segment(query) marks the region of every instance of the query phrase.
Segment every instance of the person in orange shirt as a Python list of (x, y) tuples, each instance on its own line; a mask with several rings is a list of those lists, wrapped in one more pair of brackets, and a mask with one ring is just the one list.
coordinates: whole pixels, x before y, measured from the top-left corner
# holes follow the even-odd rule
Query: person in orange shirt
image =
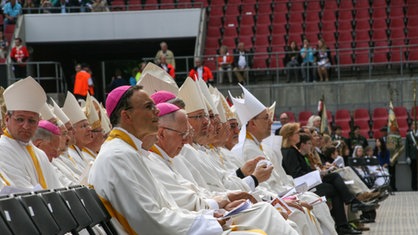
[(227, 71), (229, 82), (231, 85), (232, 83), (232, 72), (233, 56), (228, 53), (228, 47), (224, 45), (222, 46), (221, 46), (219, 50), (218, 63), (219, 78), (218, 83), (222, 84), (223, 82), (223, 76), (225, 72), (226, 71)]
[(76, 73), (74, 87), (73, 93), (77, 99), (84, 99), (84, 101), (86, 97), (88, 92), (93, 96), (94, 94), (94, 85), (89, 66), (87, 65), (82, 65), (82, 69), (78, 72)]
[(193, 80), (202, 79), (207, 83), (213, 84), (214, 82), (214, 80), (212, 72), (207, 66), (204, 66), (200, 58), (196, 57), (198, 58), (195, 58), (195, 67), (190, 70), (189, 75)]

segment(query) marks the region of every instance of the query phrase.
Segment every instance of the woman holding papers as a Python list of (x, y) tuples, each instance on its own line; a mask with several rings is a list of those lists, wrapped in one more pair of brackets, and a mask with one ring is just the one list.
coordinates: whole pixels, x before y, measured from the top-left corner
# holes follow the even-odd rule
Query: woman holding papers
[[(359, 210), (370, 210), (375, 208), (374, 206), (366, 205), (356, 199), (354, 195), (350, 193), (342, 178), (338, 174), (334, 173), (321, 171), (322, 180), (323, 182), (315, 187), (315, 193), (321, 196), (325, 196), (332, 200), (332, 208), (331, 213), (334, 218), (338, 233), (347, 234), (361, 234), (361, 232), (351, 227), (348, 223), (344, 208), (344, 204), (351, 204), (351, 209), (354, 211)], [(308, 134), (300, 133), (300, 127), (298, 123), (288, 123), (282, 127), (280, 134), (283, 138), (282, 146), (283, 162), (283, 166), (287, 174), (295, 178), (302, 176), (313, 171), (310, 167), (309, 160), (307, 156), (312, 151), (312, 143), (311, 138)]]

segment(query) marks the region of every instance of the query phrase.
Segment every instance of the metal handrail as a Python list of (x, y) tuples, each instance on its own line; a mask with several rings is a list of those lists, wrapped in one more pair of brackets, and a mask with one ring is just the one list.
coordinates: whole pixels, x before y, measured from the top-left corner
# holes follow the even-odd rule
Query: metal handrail
[[(62, 93), (66, 91), (66, 87), (65, 76), (62, 67), (61, 63), (52, 61), (39, 61), (35, 62), (29, 61), (24, 63), (27, 67), (28, 71), (28, 75), (32, 76), (33, 78), (39, 82), (44, 81), (51, 81), (51, 80), (55, 81), (55, 93)], [(9, 85), (22, 78), (15, 78), (11, 68), (15, 65), (21, 65), (18, 63), (11, 62), (3, 65), (8, 67), (6, 71), (7, 75), (7, 84)], [(46, 66), (54, 66), (52, 67), (46, 68)]]

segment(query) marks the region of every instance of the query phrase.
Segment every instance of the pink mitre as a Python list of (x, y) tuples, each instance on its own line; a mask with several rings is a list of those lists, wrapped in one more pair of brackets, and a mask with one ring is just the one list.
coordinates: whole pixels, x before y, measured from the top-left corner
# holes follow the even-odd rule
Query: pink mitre
[(58, 126), (57, 126), (51, 122), (46, 120), (40, 120), (38, 124), (38, 128), (41, 128), (46, 130), (54, 134), (55, 135), (61, 135), (61, 132)]
[(169, 101), (170, 100), (176, 98), (176, 95), (168, 91), (162, 90), (156, 92), (150, 96), (152, 100), (153, 100), (155, 104), (157, 104)]
[(106, 110), (109, 118), (116, 107), (121, 98), (131, 86), (121, 86), (116, 88), (109, 93), (107, 98), (106, 101)]
[(160, 103), (155, 106), (160, 110), (158, 111), (160, 111), (158, 116), (160, 117), (171, 113), (175, 112), (180, 109), (180, 108), (175, 105), (168, 103)]

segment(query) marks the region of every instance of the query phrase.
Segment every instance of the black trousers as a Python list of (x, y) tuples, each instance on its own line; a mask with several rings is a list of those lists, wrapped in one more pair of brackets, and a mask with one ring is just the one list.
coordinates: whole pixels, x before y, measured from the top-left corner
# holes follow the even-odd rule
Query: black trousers
[(318, 191), (314, 192), (320, 196), (325, 196), (332, 201), (332, 208), (331, 213), (335, 220), (336, 226), (339, 226), (347, 224), (347, 218), (345, 213), (344, 204), (349, 204), (355, 197), (348, 189), (340, 175), (336, 173), (330, 173), (322, 178), (323, 183), (317, 186), (316, 189)]
[(418, 178), (417, 171), (417, 159), (411, 159), (411, 165), (410, 163), (411, 173), (411, 187), (413, 191), (417, 191), (418, 187), (417, 189), (417, 176)]
[(19, 65), (14, 65), (14, 70), (15, 78), (20, 78), (18, 79), (26, 78), (27, 76), (27, 74), (26, 65), (23, 66)]
[(390, 185), (393, 191), (397, 191), (396, 184), (396, 166), (397, 162), (393, 165), (395, 166), (389, 166), (390, 181)]

